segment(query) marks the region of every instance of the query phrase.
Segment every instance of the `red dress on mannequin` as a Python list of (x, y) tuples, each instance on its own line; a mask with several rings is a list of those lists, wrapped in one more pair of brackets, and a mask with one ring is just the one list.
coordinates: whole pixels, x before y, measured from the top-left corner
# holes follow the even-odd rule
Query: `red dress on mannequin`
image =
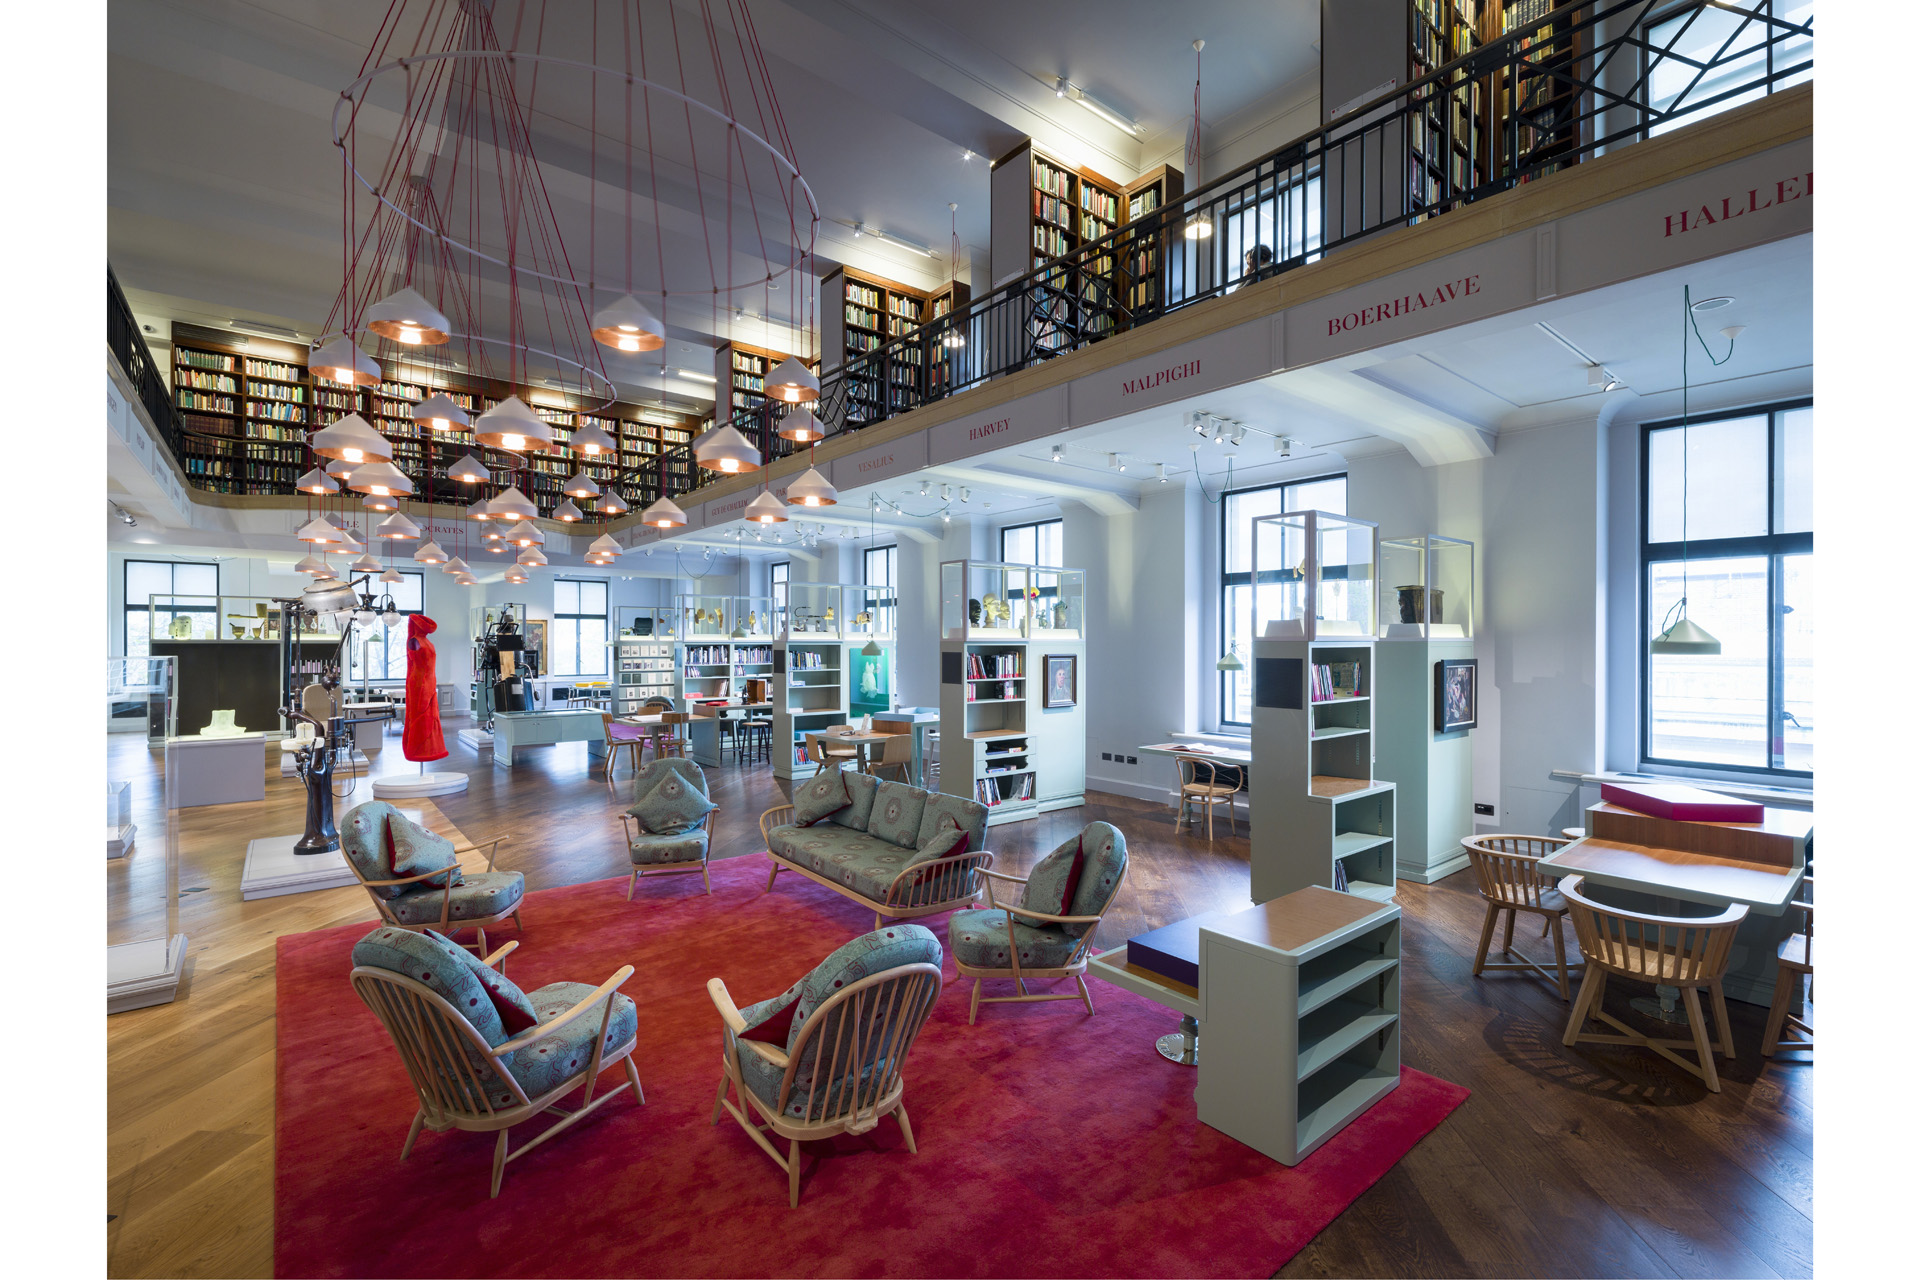
[(410, 761), (427, 762), (445, 758), (449, 753), (444, 743), (437, 703), (435, 647), (427, 637), (437, 629), (437, 624), (422, 613), (408, 616), (407, 667), (402, 745), (405, 758)]

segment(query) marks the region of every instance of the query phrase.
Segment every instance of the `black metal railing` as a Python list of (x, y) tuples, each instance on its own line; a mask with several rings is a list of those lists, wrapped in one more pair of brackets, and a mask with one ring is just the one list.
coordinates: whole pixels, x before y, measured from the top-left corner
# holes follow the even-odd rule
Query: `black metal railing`
[(160, 374), (110, 265), (108, 269), (107, 338), (110, 351), (132, 383), (138, 398), (175, 457), (179, 459), (183, 452), (183, 427), (166, 384)]

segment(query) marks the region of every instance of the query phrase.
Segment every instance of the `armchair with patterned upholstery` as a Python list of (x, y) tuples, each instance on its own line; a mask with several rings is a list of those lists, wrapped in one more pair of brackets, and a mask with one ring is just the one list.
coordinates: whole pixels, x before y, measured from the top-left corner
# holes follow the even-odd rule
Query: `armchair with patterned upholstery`
[[(390, 1034), (420, 1103), (400, 1155), (406, 1160), (422, 1128), (496, 1133), (490, 1194), (498, 1196), (506, 1164), (569, 1127), (631, 1087), (642, 1104), (646, 1100), (631, 1056), (636, 1046), (638, 1021), (636, 1002), (616, 991), (634, 972), (624, 965), (597, 987), (575, 982), (556, 982), (526, 993), (505, 977), (505, 959), (519, 944), (513, 941), (481, 960), (433, 931), (418, 933), (382, 924), (355, 945), (350, 979), (355, 991)], [(560, 1121), (509, 1154), (508, 1128), (548, 1111), (561, 1116)], [(626, 1081), (595, 1098), (599, 1073), (616, 1062), (624, 1065)], [(576, 1087), (582, 1091), (577, 1108), (568, 1113), (557, 1104)]]
[[(719, 977), (706, 984), (723, 1023), (723, 1074), (711, 1122), (717, 1125), (724, 1110), (788, 1175), (790, 1207), (797, 1208), (800, 1196), (800, 1143), (838, 1135), (868, 1133), (889, 1113), (896, 1117), (909, 1153), (918, 1153), (903, 1099), (902, 1067), (940, 991), (942, 952), (936, 936), (923, 926), (896, 922), (845, 943), (780, 996), (739, 1009)], [(767, 1133), (788, 1143), (784, 1159)], [(727, 1100), (731, 1084), (738, 1103)]]
[(643, 874), (672, 874), (699, 871), (710, 895), (711, 883), (708, 869), (712, 827), (717, 807), (711, 802), (703, 769), (694, 761), (682, 757), (661, 756), (644, 765), (634, 779), (634, 804), (620, 815), (633, 868), (627, 895), (631, 902), (637, 881)]
[[(523, 873), (492, 870), (498, 847), (507, 836), (457, 849), (451, 841), (411, 822), (390, 804), (376, 800), (358, 805), (344, 816), (339, 825), (342, 851), (349, 868), (369, 893), (384, 924), (408, 930), (432, 929), (447, 935), (467, 927), (476, 929), (475, 951), (486, 954), (485, 926), (510, 918), (521, 928), (518, 911), (526, 889)], [(488, 851), (485, 872), (463, 872), (458, 863), (458, 853)]]
[[(988, 909), (955, 911), (949, 919), (948, 936), (959, 974), (975, 978), (968, 1024), (974, 1023), (979, 1003), (1082, 999), (1090, 1015), (1095, 1011), (1084, 978), (1096, 927), (1116, 897), (1126, 873), (1128, 859), (1125, 838), (1113, 825), (1097, 820), (1043, 858), (1025, 878), (986, 870)], [(1057, 979), (1072, 976), (1078, 991), (1029, 992), (1026, 985), (1028, 979)], [(1020, 901), (1009, 908), (996, 903), (994, 880), (1023, 885)], [(1013, 980), (1019, 994), (982, 998), (982, 981), (989, 978)]]

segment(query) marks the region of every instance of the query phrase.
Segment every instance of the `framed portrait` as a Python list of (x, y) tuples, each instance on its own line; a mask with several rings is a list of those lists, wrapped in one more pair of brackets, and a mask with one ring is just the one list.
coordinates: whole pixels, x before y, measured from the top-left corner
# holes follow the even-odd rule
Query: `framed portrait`
[(1444, 733), (1473, 729), (1477, 723), (1477, 659), (1442, 659), (1435, 663), (1435, 732)]
[(1048, 655), (1043, 658), (1044, 689), (1042, 707), (1047, 709), (1077, 706), (1077, 655), (1064, 655)]
[(548, 621), (542, 619), (528, 621), (526, 625), (526, 648), (534, 654), (531, 660), (535, 671), (542, 675), (548, 674), (545, 657)]

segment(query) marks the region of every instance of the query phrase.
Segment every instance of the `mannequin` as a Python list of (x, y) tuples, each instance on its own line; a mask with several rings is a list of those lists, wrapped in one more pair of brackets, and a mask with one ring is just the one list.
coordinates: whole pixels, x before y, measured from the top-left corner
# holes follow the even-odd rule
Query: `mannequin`
[(425, 762), (443, 759), (449, 754), (444, 742), (437, 703), (435, 647), (428, 638), (438, 626), (423, 613), (408, 616), (406, 695), (402, 742), (404, 756), (408, 761)]

